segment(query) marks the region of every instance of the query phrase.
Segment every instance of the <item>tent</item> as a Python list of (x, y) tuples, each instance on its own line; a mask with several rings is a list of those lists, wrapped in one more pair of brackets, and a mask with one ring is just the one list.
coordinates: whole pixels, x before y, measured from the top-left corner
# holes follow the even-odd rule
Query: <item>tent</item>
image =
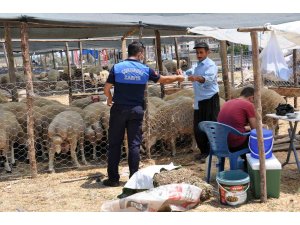
[[(291, 22), (276, 25), (266, 24), (264, 25), (267, 29), (275, 31), (279, 44), (282, 49), (295, 49), (300, 48), (300, 21)], [(219, 40), (224, 40), (239, 44), (247, 45), (251, 45), (251, 39), (249, 33), (238, 32), (237, 29), (222, 29), (210, 27), (205, 27), (199, 26), (201, 27), (196, 27), (188, 30), (189, 34), (190, 33), (200, 34), (209, 36)], [(260, 47), (264, 48), (267, 44), (270, 37), (270, 31), (263, 32), (258, 32), (258, 38)]]

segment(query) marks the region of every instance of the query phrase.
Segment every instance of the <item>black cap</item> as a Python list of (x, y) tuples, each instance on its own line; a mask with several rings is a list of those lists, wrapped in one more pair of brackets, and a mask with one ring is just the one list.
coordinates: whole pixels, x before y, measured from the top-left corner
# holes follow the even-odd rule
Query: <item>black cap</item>
[(209, 49), (209, 45), (205, 42), (200, 42), (196, 44), (195, 45), (193, 49), (202, 48), (204, 48)]

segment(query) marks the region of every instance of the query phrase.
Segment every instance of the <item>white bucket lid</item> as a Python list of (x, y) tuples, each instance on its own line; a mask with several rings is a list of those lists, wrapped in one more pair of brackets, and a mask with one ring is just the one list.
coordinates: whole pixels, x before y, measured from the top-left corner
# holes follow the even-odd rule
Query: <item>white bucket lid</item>
[[(281, 164), (277, 158), (272, 153), (272, 157), (265, 160), (265, 164), (266, 170), (280, 170), (282, 168)], [(259, 159), (252, 158), (249, 152), (247, 155), (246, 153), (247, 161), (250, 165), (253, 170), (259, 170), (259, 164), (260, 166)]]

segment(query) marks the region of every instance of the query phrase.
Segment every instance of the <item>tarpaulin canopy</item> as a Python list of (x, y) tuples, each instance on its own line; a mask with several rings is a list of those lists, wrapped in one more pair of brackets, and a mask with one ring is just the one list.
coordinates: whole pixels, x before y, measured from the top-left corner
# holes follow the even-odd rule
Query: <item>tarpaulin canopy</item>
[[(206, 26), (224, 28), (234, 28), (244, 26), (255, 26), (267, 23), (277, 24), (291, 21), (300, 20), (300, 14), (227, 14), (223, 13), (217, 14), (205, 14), (207, 13), (195, 14), (180, 13), (174, 14), (111, 14), (101, 13), (97, 14), (77, 13), (64, 13), (28, 14), (24, 15), (18, 14), (10, 14), (0, 13), (0, 37), (4, 37), (4, 23), (9, 22), (12, 27), (12, 38), (20, 38), (20, 22), (27, 22), (29, 26), (29, 39), (76, 39), (102, 37), (107, 37), (122, 36), (130, 31), (136, 30), (134, 35), (138, 36), (138, 28), (143, 26), (143, 36), (154, 36), (154, 30), (159, 30), (162, 36), (173, 35), (185, 35), (187, 27)], [(64, 49), (64, 42), (58, 42), (52, 43), (48, 42), (30, 43), (30, 51), (45, 50), (56, 49), (54, 50)], [(118, 41), (100, 41), (91, 43), (85, 45), (86, 48), (101, 47), (111, 48), (121, 46)], [(70, 44), (70, 48), (78, 46), (78, 43)], [(19, 44), (15, 43), (14, 48), (20, 49)]]
[[(265, 25), (270, 31), (258, 32), (258, 38), (260, 47), (264, 48), (267, 44), (270, 38), (270, 33), (271, 29), (275, 31), (281, 49), (295, 49), (300, 48), (300, 21), (291, 22), (277, 25), (265, 24)], [(238, 32), (236, 28), (234, 29), (222, 29), (210, 27), (203, 27), (202, 26), (189, 29), (189, 33), (201, 34), (209, 36), (219, 40), (225, 40), (234, 43), (247, 45), (251, 45), (250, 33), (244, 32)]]

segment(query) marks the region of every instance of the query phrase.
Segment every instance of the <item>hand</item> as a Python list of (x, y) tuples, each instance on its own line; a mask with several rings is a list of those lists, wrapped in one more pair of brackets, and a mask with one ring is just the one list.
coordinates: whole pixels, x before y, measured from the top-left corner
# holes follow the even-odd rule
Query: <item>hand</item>
[(177, 75), (177, 81), (179, 82), (183, 82), (185, 79), (186, 78), (182, 75)]
[(112, 97), (108, 97), (107, 100), (107, 104), (108, 106), (112, 106), (113, 102), (112, 101)]
[(181, 69), (177, 69), (176, 72), (177, 75), (183, 75), (183, 73)]
[(194, 76), (190, 75), (189, 77), (188, 75), (188, 81), (190, 81), (195, 82), (197, 78), (198, 77)]

